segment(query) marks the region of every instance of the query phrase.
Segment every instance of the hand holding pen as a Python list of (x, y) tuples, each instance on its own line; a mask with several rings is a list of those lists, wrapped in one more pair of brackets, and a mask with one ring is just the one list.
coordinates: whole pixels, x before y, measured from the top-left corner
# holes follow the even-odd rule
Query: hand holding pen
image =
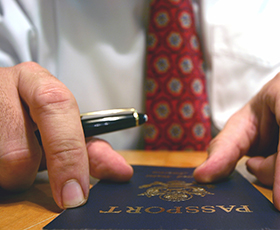
[[(83, 128), (85, 137), (89, 137), (107, 133), (121, 130), (129, 128), (136, 127), (145, 123), (148, 119), (146, 114), (139, 113), (133, 108), (128, 109), (113, 109), (84, 113), (80, 115)], [(41, 146), (42, 145), (41, 138), (40, 134), (38, 130), (35, 131), (36, 135)]]
[[(91, 112), (80, 114), (81, 123), (83, 128), (85, 138), (110, 132), (117, 131), (129, 128), (136, 127), (145, 123), (148, 118), (146, 114), (142, 114), (137, 112), (134, 108), (128, 109), (114, 109)], [(110, 157), (109, 153), (114, 154), (112, 148), (105, 142), (99, 139), (94, 139), (88, 143), (91, 144), (87, 144), (90, 164), (90, 174), (96, 178), (105, 179), (112, 179), (118, 181), (125, 181), (129, 179), (132, 174), (130, 173), (128, 177), (123, 175), (120, 173), (116, 174), (113, 176), (107, 173), (111, 170), (111, 161), (115, 164), (116, 159), (123, 164), (125, 163), (123, 158), (119, 155), (114, 157)], [(101, 166), (97, 162), (101, 160), (95, 158), (104, 158), (103, 161), (108, 164), (107, 168), (104, 167), (102, 171), (95, 170), (95, 168)], [(39, 130), (36, 130), (35, 133), (39, 143), (42, 144), (41, 136)], [(94, 152), (95, 154), (91, 156), (90, 152)], [(123, 170), (123, 168), (119, 168), (119, 172)], [(103, 157), (107, 155), (107, 160)], [(93, 164), (95, 167), (92, 167)]]
[[(1, 112), (0, 127), (0, 185), (1, 189), (16, 191), (26, 189), (31, 186), (35, 179), (40, 165), (43, 166), (45, 162), (48, 170), (48, 176), (54, 200), (60, 208), (67, 208), (80, 206), (86, 202), (89, 192), (89, 173), (93, 176), (100, 179), (108, 179), (118, 181), (128, 181), (133, 173), (132, 167), (126, 163), (123, 157), (113, 150), (107, 142), (93, 138), (86, 144), (78, 106), (73, 95), (67, 87), (45, 69), (32, 61), (7, 68), (0, 68), (0, 108)], [(43, 145), (40, 146), (34, 133), (37, 128), (40, 132)]]

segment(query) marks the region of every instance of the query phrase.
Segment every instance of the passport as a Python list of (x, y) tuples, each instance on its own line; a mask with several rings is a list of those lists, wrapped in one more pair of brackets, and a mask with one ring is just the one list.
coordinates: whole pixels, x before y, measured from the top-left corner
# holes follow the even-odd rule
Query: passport
[(280, 212), (276, 210), (271, 202), (266, 198), (244, 178), (236, 170), (226, 179), (218, 183), (208, 184), (198, 184), (194, 179), (192, 175), (194, 168), (157, 167), (147, 166), (133, 166), (134, 170), (134, 175), (130, 181), (126, 183), (114, 183), (106, 181), (100, 181), (91, 189), (88, 201), (84, 206), (66, 210), (50, 223), (43, 228), (46, 229), (98, 229), (115, 230), (125, 229), (129, 230), (152, 229), (200, 229), (204, 230), (219, 229), (245, 230), (246, 229), (280, 229)]

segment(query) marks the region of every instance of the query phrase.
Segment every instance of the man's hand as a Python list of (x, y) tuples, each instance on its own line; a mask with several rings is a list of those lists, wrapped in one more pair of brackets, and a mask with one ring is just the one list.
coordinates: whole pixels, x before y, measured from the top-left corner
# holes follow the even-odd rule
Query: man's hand
[(200, 166), (194, 171), (194, 176), (197, 181), (206, 183), (216, 181), (228, 176), (234, 169), (239, 159), (246, 154), (254, 157), (250, 158), (247, 162), (247, 168), (252, 173), (264, 184), (268, 186), (273, 186), (273, 198), (275, 207), (280, 211), (280, 167), (279, 142), (280, 107), (280, 74), (279, 74), (264, 86), (261, 91), (240, 110), (229, 119), (224, 129), (211, 141), (209, 149), (209, 159)]
[[(19, 64), (19, 65), (8, 68), (0, 68), (0, 183), (0, 187), (10, 190), (20, 190), (28, 188), (34, 181), (42, 159), (46, 159), (46, 163), (49, 174), (49, 178), (53, 196), (58, 206), (62, 208), (75, 207), (84, 204), (87, 199), (89, 191), (89, 171), (94, 176), (101, 179), (110, 179), (118, 181), (124, 181), (129, 180), (133, 172), (132, 168), (105, 142), (101, 140), (91, 140), (86, 144), (83, 133), (78, 106), (75, 99), (69, 90), (58, 80), (54, 77), (45, 69), (33, 62)], [(38, 128), (42, 137), (43, 149), (39, 145), (34, 132)]]

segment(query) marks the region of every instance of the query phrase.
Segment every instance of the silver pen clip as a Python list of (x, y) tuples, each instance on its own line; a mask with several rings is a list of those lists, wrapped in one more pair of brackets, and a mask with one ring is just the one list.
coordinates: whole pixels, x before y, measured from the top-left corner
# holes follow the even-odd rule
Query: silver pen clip
[[(124, 108), (120, 109), (112, 109), (97, 111), (89, 112), (80, 114), (81, 121), (82, 120), (86, 120), (99, 118), (111, 116), (114, 116), (128, 114), (133, 114), (134, 118), (135, 116), (136, 124), (139, 120), (139, 116), (137, 110), (133, 108)], [(138, 125), (137, 123), (136, 125)]]

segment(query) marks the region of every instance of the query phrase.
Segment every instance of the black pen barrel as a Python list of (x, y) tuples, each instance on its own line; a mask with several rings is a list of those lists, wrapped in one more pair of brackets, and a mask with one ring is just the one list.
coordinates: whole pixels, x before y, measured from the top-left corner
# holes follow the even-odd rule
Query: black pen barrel
[(128, 114), (130, 115), (126, 115), (120, 116), (121, 115), (116, 116), (100, 118), (96, 119), (82, 120), (82, 124), (84, 131), (85, 137), (88, 137), (106, 133), (114, 131), (121, 130), (137, 126), (142, 124), (146, 122), (148, 117), (144, 114), (138, 114), (138, 119), (132, 114)]
[[(81, 120), (84, 132), (85, 137), (88, 137), (106, 133), (125, 129), (135, 127), (144, 123), (148, 120), (147, 115), (143, 114), (136, 114), (139, 115), (135, 117), (135, 115), (131, 114), (127, 114), (123, 115), (120, 115), (100, 118)], [(40, 134), (39, 130), (36, 130), (35, 133), (36, 136), (40, 145), (42, 145), (41, 135)]]

